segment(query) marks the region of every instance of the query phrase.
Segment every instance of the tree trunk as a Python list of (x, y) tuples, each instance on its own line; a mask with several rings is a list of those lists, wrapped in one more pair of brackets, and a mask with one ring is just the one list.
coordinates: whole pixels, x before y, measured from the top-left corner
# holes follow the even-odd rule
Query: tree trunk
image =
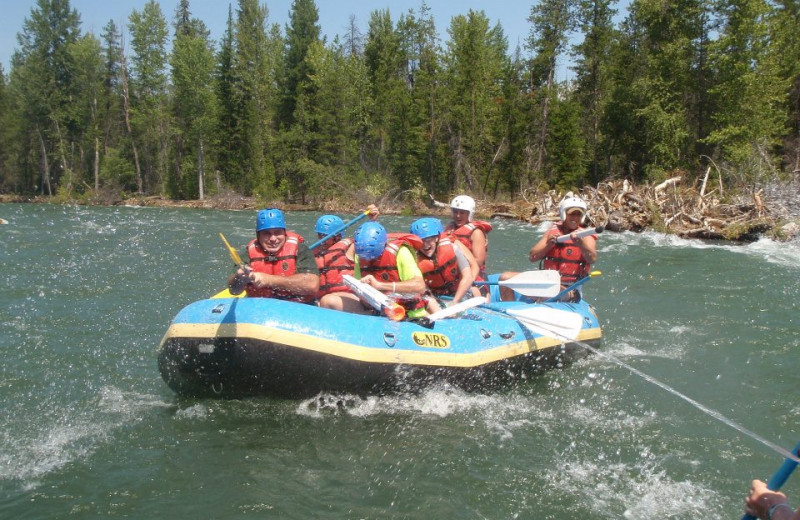
[(129, 90), (128, 86), (126, 62), (124, 53), (123, 51), (121, 59), (121, 71), (122, 89), (124, 109), (125, 123), (128, 134), (131, 141), (132, 152), (133, 152), (137, 183), (137, 190), (140, 195), (143, 194), (143, 183), (142, 174), (135, 141), (130, 120), (130, 113)]
[(47, 188), (47, 195), (52, 196), (52, 192), (49, 177), (49, 164), (44, 140), (38, 127), (37, 128), (37, 134), (39, 138), (41, 155), (40, 158), (41, 190), (41, 194), (45, 196), (45, 185)]
[(199, 199), (204, 201), (204, 151), (203, 142), (200, 138), (198, 145), (198, 177)]
[(94, 179), (94, 188), (95, 192), (99, 191), (99, 176), (100, 150), (100, 142), (98, 137), (95, 137), (94, 163), (93, 167)]

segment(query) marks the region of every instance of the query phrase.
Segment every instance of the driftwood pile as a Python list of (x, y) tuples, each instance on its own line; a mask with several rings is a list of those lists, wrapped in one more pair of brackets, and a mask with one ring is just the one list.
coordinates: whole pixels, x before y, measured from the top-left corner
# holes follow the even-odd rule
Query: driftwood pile
[[(781, 225), (781, 208), (770, 209), (765, 202), (762, 190), (729, 198), (723, 203), (720, 188), (707, 191), (708, 175), (699, 186), (685, 186), (683, 176), (675, 176), (655, 186), (636, 186), (626, 180), (614, 180), (601, 183), (594, 187), (586, 187), (578, 194), (588, 203), (588, 224), (593, 226), (604, 225), (608, 231), (635, 231), (652, 230), (690, 238), (756, 241), (761, 234), (770, 234), (777, 238), (790, 238), (798, 233), (794, 227)], [(558, 220), (558, 204), (567, 193), (552, 190), (544, 192), (526, 192), (521, 203), (499, 205), (495, 204), (491, 216), (516, 218), (536, 224), (545, 221)]]

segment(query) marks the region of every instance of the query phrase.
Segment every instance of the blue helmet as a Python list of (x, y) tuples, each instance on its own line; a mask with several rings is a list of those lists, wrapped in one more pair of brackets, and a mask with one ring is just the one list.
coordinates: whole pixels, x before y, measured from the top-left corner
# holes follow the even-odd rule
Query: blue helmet
[(367, 222), (359, 227), (354, 236), (356, 254), (361, 258), (368, 261), (376, 259), (382, 255), (387, 241), (387, 234), (385, 228), (377, 222)]
[(264, 209), (258, 212), (256, 223), (256, 233), (263, 230), (280, 228), (284, 229), (286, 228), (284, 216), (282, 211), (275, 208), (267, 208), (269, 209)]
[(342, 219), (335, 215), (323, 215), (316, 220), (315, 232), (326, 235), (345, 226)]
[(440, 235), (444, 231), (442, 223), (438, 218), (430, 217), (424, 217), (413, 222), (410, 227), (410, 232), (416, 235), (423, 240), (427, 238)]

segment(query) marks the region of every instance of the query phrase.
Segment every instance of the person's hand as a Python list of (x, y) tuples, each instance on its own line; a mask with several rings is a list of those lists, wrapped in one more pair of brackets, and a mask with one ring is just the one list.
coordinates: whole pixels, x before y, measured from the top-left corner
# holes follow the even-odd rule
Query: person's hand
[(378, 219), (379, 215), (379, 210), (377, 206), (373, 204), (370, 204), (367, 208), (367, 212), (370, 219), (370, 220), (374, 221)]
[(777, 504), (788, 503), (786, 495), (780, 492), (775, 492), (768, 489), (766, 483), (760, 480), (753, 480), (751, 486), (749, 494), (745, 500), (745, 513), (759, 518), (766, 518), (771, 507)]
[(374, 287), (376, 287), (376, 283), (379, 283), (374, 277), (373, 275), (366, 275), (361, 278), (360, 281), (365, 284)]

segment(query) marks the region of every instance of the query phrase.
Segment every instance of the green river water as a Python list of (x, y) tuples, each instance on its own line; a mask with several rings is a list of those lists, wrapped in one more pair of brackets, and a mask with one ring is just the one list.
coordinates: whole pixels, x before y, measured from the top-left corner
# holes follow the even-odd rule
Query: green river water
[[(117, 207), (92, 208), (51, 205), (0, 204), (0, 257), (2, 268), (0, 279), (0, 518), (183, 518), (612, 519), (728, 519), (741, 517), (743, 498), (752, 478), (767, 478), (783, 461), (774, 451), (613, 362), (596, 355), (504, 391), (469, 394), (442, 384), (413, 395), (371, 396), (321, 395), (305, 400), (254, 399), (225, 401), (178, 398), (161, 380), (156, 363), (157, 347), (172, 317), (186, 304), (219, 291), (232, 266), (218, 235), (220, 231), (238, 248), (252, 238), (255, 212)], [(604, 233), (598, 243), (600, 276), (585, 286), (585, 296), (595, 304), (605, 335), (602, 350), (783, 447), (791, 448), (800, 438), (800, 349), (797, 310), (800, 245), (761, 241), (745, 245), (689, 241), (658, 234)], [(527, 251), (543, 230), (516, 222), (496, 221), (490, 240), (489, 271), (528, 269)], [(317, 213), (288, 214), (289, 226), (310, 238)], [(411, 218), (381, 218), (390, 231), (407, 229)], [(800, 472), (784, 488), (800, 504)]]

